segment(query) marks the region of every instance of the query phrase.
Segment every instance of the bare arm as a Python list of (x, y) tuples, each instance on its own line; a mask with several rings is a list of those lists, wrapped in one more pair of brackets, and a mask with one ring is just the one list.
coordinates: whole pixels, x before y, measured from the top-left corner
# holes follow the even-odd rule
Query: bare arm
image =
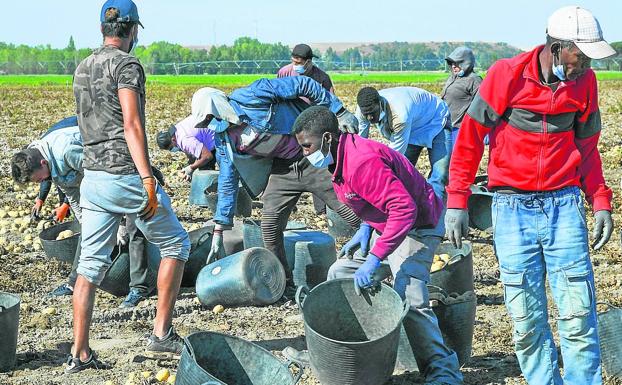
[(145, 131), (140, 118), (139, 107), (138, 94), (134, 91), (128, 88), (122, 88), (117, 91), (123, 115), (124, 125), (124, 134), (131, 155), (139, 174), (143, 178), (153, 176), (149, 159), (146, 136)]
[(204, 145), (201, 150), (201, 152), (200, 157), (195, 160), (190, 166), (192, 170), (195, 170), (211, 161), (214, 157), (211, 151), (207, 150)]

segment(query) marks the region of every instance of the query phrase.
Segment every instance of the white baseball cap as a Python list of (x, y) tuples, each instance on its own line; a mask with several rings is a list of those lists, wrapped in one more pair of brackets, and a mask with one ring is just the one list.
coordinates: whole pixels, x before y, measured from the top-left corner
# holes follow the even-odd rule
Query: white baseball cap
[(616, 54), (616, 52), (604, 39), (598, 20), (593, 16), (591, 12), (578, 6), (566, 6), (555, 11), (548, 19), (547, 34), (552, 37), (557, 39), (574, 42), (579, 49), (588, 57), (594, 59), (602, 59)]

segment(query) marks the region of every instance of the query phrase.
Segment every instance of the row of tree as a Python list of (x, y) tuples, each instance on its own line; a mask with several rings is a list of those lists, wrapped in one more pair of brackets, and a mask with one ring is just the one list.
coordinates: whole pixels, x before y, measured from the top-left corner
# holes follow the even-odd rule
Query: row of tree
[[(135, 53), (150, 74), (193, 74), (272, 73), (290, 60), (290, 47), (280, 43), (264, 43), (248, 37), (241, 37), (230, 46), (214, 46), (209, 49), (193, 49), (166, 42), (156, 42), (146, 46), (137, 46)], [(460, 45), (466, 45), (473, 49), (477, 59), (477, 66), (482, 69), (486, 69), (499, 58), (515, 56), (521, 50), (504, 43), (486, 43), (478, 42), (456, 43), (416, 43), (394, 42), (366, 45), (350, 48), (339, 54), (330, 47), (323, 52), (317, 52), (319, 66), (327, 70), (384, 70), (388, 71), (411, 70), (436, 70), (445, 68), (444, 58), (454, 49)], [(68, 46), (63, 49), (55, 49), (48, 46), (31, 46), (0, 43), (0, 74), (72, 74), (80, 61), (91, 53), (92, 49), (77, 49), (71, 37)], [(622, 52), (622, 42), (612, 43), (618, 52)]]

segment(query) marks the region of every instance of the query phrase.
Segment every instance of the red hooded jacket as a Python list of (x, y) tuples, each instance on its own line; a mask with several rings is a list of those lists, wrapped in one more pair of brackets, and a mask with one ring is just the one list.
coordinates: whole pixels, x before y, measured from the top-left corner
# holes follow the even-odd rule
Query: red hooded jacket
[(605, 183), (602, 170), (602, 163), (597, 147), (601, 129), (601, 119), (598, 105), (597, 84), (594, 72), (590, 68), (577, 80), (561, 82), (555, 91), (540, 82), (539, 55), (544, 46), (511, 58), (497, 61), (490, 69), (469, 109), (463, 121), (451, 159), (448, 192), (448, 208), (466, 208), (470, 193), (469, 186), (473, 181), (484, 150), (483, 138), (488, 134), (490, 138), (490, 149), (488, 170), (489, 188), (509, 188), (525, 192), (552, 191), (571, 186), (581, 187), (594, 211), (611, 209), (612, 191)]

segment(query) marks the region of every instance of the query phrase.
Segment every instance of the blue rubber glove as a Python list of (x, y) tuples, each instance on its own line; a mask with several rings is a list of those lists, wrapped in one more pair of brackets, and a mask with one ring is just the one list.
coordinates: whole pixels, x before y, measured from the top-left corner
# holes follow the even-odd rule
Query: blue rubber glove
[(369, 224), (365, 223), (361, 223), (360, 227), (350, 241), (349, 241), (343, 246), (338, 255), (338, 259), (347, 256), (350, 260), (357, 249), (360, 247), (362, 257), (366, 257), (369, 251), (369, 244), (372, 232), (372, 228)]
[(372, 286), (373, 280), (373, 275), (376, 270), (380, 267), (381, 261), (379, 258), (372, 254), (369, 254), (367, 257), (365, 262), (355, 271), (354, 278), (355, 291), (359, 296), (362, 289)]

